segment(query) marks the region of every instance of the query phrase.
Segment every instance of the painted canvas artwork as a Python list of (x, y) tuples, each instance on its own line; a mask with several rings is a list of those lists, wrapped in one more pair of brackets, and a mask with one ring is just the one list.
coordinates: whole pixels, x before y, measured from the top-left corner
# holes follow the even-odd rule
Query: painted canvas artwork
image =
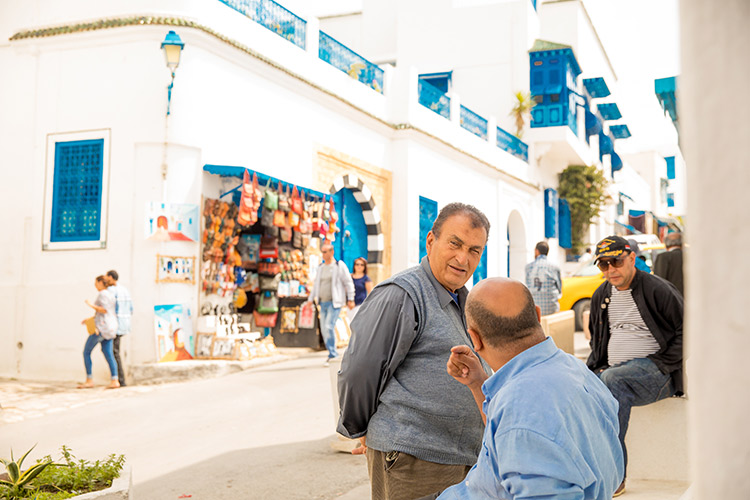
[(154, 306), (155, 336), (158, 362), (163, 362), (193, 359), (194, 351), (194, 337), (189, 308), (181, 304)]
[(147, 239), (158, 241), (199, 241), (199, 205), (189, 204), (150, 202), (146, 206), (145, 235)]

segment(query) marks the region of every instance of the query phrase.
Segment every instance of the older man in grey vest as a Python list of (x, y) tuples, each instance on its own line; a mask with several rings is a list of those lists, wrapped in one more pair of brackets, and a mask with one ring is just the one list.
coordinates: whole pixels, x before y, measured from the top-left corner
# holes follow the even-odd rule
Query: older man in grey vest
[(466, 327), (464, 308), (468, 293), (464, 285), (472, 276), (479, 262), (486, 244), (490, 225), (485, 215), (473, 206), (452, 202), (442, 209), (427, 237), (427, 255), (418, 266), (406, 270), (380, 283), (367, 298), (352, 323), (352, 340), (344, 356), (338, 382), (341, 412), (337, 431), (347, 437), (360, 439), (363, 445), (355, 453), (366, 453), (373, 500), (383, 499), (394, 500), (418, 498), (462, 481), (477, 458), (482, 441), (483, 427), (482, 417), (470, 392), (446, 372), (446, 362), (453, 345), (473, 346)]

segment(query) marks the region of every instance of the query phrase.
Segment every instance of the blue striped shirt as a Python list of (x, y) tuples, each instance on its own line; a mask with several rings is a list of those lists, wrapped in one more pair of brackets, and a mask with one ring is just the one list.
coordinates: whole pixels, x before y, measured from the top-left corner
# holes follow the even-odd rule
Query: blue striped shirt
[(133, 311), (132, 299), (128, 290), (121, 285), (113, 285), (107, 288), (115, 297), (116, 303), (115, 310), (118, 322), (117, 335), (124, 335), (130, 333), (131, 329), (131, 318)]

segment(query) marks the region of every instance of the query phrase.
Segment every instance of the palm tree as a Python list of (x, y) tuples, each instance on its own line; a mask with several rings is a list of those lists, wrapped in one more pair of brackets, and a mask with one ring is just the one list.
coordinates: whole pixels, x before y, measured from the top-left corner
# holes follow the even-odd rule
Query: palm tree
[(532, 108), (537, 104), (531, 97), (530, 92), (519, 91), (515, 93), (516, 102), (509, 115), (515, 117), (516, 133), (516, 137), (520, 139), (522, 138), (526, 122), (530, 117)]

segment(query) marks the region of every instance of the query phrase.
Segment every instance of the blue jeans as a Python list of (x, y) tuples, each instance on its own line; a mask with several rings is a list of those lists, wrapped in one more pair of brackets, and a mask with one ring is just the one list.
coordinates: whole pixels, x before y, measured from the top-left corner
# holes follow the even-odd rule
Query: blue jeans
[(598, 374), (600, 379), (609, 389), (619, 404), (618, 416), (620, 429), (619, 434), (619, 440), (623, 449), (625, 470), (627, 470), (627, 452), (625, 444), (625, 437), (628, 427), (631, 410), (632, 406), (644, 406), (672, 396), (675, 392), (670, 375), (666, 375), (661, 372), (654, 362), (647, 358), (638, 358), (607, 369)]
[(328, 351), (328, 358), (330, 359), (338, 357), (336, 346), (335, 324), (338, 319), (341, 308), (335, 308), (332, 302), (320, 302), (321, 314), (321, 330), (325, 345)]
[(97, 344), (101, 343), (101, 348), (110, 369), (111, 379), (114, 380), (118, 380), (118, 369), (113, 352), (113, 339), (104, 339), (98, 334), (93, 334), (88, 336), (83, 353), (85, 369), (86, 369), (87, 378), (92, 379), (92, 368), (91, 353)]

